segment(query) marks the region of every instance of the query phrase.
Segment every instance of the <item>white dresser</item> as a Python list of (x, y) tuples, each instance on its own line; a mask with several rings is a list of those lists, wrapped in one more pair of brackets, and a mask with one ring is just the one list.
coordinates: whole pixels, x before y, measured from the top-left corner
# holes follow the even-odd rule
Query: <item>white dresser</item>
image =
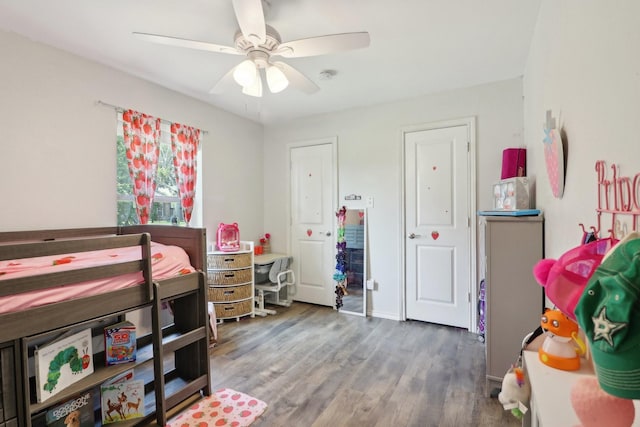
[(539, 326), (543, 307), (543, 288), (535, 281), (532, 271), (535, 264), (543, 258), (543, 216), (535, 216), (512, 217), (502, 216), (480, 216), (480, 258), (481, 276), (486, 282), (485, 333), (486, 355), (486, 390), (487, 396), (496, 387), (500, 387), (503, 376), (519, 356), (523, 338)]
[[(523, 356), (525, 371), (531, 385), (531, 396), (528, 411), (523, 418), (523, 427), (569, 427), (579, 425), (579, 420), (571, 404), (570, 397), (571, 389), (576, 381), (583, 376), (594, 376), (594, 372), (589, 362), (584, 359), (580, 370), (576, 371), (565, 371), (552, 368), (540, 362), (537, 351), (525, 351)], [(640, 401), (634, 400), (636, 416), (632, 426), (640, 427)]]

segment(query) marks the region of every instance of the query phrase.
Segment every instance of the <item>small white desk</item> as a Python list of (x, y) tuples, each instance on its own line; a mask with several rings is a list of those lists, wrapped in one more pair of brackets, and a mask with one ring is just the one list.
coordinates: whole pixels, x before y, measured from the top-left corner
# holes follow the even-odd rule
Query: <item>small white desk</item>
[(260, 266), (271, 264), (277, 259), (285, 257), (288, 257), (289, 255), (281, 253), (268, 253), (266, 254), (254, 255), (254, 264)]
[[(595, 376), (594, 372), (589, 362), (583, 359), (581, 368), (577, 371), (565, 371), (552, 368), (539, 361), (537, 351), (524, 351), (523, 355), (525, 370), (531, 385), (531, 394), (529, 410), (523, 419), (523, 427), (568, 427), (581, 424), (572, 407), (570, 397), (572, 386), (582, 376)], [(634, 400), (636, 415), (632, 426), (640, 427), (640, 401)]]
[[(279, 293), (272, 293), (274, 292), (265, 293), (266, 302), (276, 305), (285, 306), (287, 307), (291, 305), (292, 301), (288, 286), (284, 286)], [(262, 267), (270, 265), (277, 259), (285, 257), (289, 257), (289, 255), (282, 253), (266, 253), (268, 254), (254, 255), (254, 272), (257, 272)], [(255, 284), (258, 284), (257, 280)]]

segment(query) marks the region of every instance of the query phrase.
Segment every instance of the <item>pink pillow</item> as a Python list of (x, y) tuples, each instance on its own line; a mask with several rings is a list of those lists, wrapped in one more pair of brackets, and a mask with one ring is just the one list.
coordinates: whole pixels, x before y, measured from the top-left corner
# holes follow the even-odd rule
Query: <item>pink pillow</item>
[(566, 252), (557, 260), (549, 259), (543, 259), (534, 266), (533, 274), (537, 282), (545, 288), (545, 294), (555, 306), (572, 320), (576, 321), (574, 309), (589, 279), (602, 260), (607, 251), (616, 244), (618, 240), (607, 238), (580, 245)]

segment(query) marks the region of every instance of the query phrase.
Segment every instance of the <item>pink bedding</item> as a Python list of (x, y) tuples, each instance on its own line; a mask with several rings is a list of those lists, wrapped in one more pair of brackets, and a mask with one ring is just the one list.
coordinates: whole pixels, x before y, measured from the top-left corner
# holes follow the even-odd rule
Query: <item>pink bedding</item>
[[(0, 286), (4, 280), (68, 270), (112, 264), (116, 258), (120, 262), (132, 261), (141, 259), (141, 251), (139, 245), (134, 247), (111, 249), (62, 255), (0, 261)], [(15, 295), (0, 297), (0, 313), (12, 312), (60, 301), (89, 296), (125, 288), (138, 284), (143, 281), (142, 273), (138, 272), (94, 281), (78, 283), (54, 289), (37, 290)], [(188, 274), (196, 270), (191, 266), (187, 253), (181, 248), (176, 246), (170, 246), (152, 242), (151, 246), (152, 256), (152, 275), (154, 280), (160, 280), (184, 274)]]

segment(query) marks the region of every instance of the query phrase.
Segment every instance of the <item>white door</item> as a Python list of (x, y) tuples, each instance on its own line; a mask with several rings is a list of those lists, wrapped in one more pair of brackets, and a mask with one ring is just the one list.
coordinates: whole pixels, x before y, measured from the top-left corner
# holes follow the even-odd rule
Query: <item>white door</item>
[(335, 306), (335, 285), (333, 279), (335, 264), (335, 234), (334, 230), (336, 182), (335, 163), (335, 141), (306, 146), (290, 147), (291, 233), (291, 250), (294, 261), (294, 269), (297, 280), (294, 300), (328, 306)]
[(468, 328), (470, 319), (470, 290), (471, 280), (470, 185), (469, 125), (460, 125), (405, 133), (404, 138), (405, 202), (406, 316), (411, 319)]

